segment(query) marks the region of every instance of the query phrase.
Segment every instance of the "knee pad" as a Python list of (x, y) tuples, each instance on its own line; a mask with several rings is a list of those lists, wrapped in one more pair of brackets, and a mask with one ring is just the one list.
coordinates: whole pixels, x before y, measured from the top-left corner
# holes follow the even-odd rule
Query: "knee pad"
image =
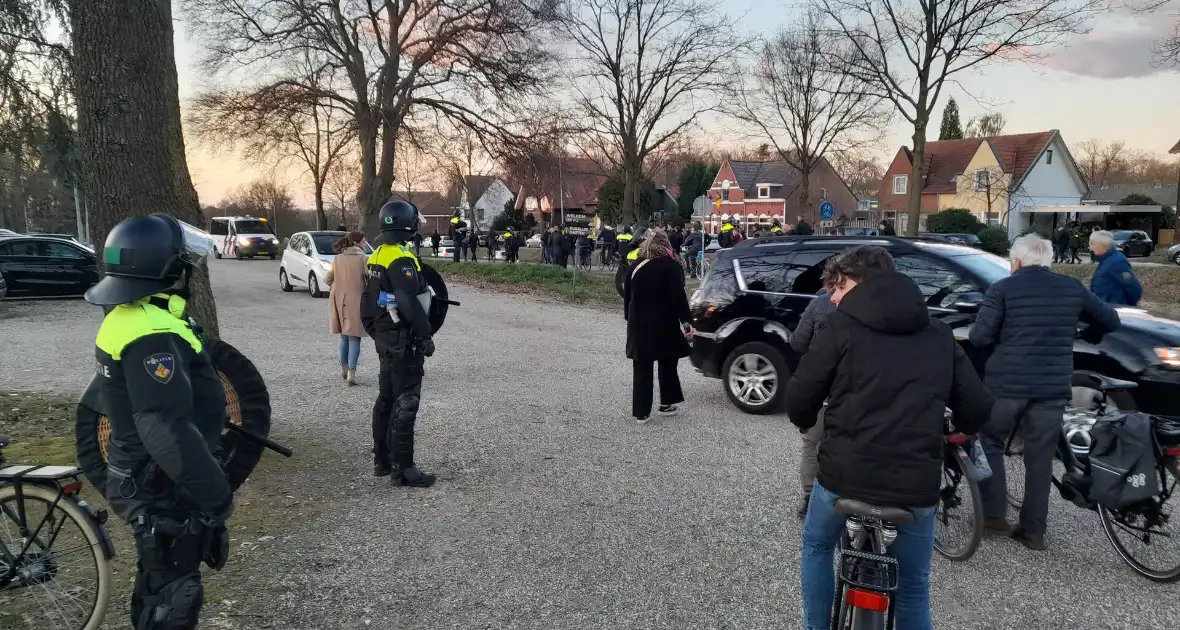
[(408, 394), (397, 397), (397, 416), (399, 420), (412, 420), (415, 416), (419, 408), (420, 402), (420, 397), (415, 394)]
[(199, 573), (185, 575), (167, 584), (154, 596), (144, 598), (145, 607), (142, 620), (135, 630), (192, 630), (197, 627), (200, 611), (203, 604), (203, 590)]

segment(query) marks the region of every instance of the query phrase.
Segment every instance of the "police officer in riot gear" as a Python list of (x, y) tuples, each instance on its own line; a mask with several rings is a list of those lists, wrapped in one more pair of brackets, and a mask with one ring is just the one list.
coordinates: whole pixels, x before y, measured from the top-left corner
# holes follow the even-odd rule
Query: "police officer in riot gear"
[(227, 521), (232, 511), (234, 495), (216, 457), (218, 438), (226, 421), (226, 401), (221, 381), (194, 327), (185, 317), (191, 269), (213, 249), (206, 234), (162, 213), (125, 219), (108, 234), (103, 252), (105, 277), (85, 294), (86, 301), (108, 310), (96, 338), (97, 370), (111, 425), (107, 482), (103, 490), (113, 511), (133, 527), (138, 559), (130, 613), (134, 630), (188, 630), (196, 627), (203, 600), (200, 563), (221, 569), (228, 555)]
[(468, 230), (468, 225), (461, 217), (459, 211), (455, 211), (454, 215), (450, 221), (450, 236), (454, 245), (453, 254), (453, 258), (454, 262), (460, 262), (460, 250), (465, 242)]
[(414, 429), (420, 398), (425, 359), (435, 352), (431, 325), (428, 316), (432, 295), (417, 258), (405, 245), (419, 227), (418, 209), (405, 201), (395, 200), (384, 204), (379, 213), (381, 232), (374, 242), (377, 246), (368, 259), (368, 279), (361, 305), (361, 317), (366, 330), (374, 340), (380, 361), (379, 394), (374, 406), (372, 419), (376, 476), (391, 475), (392, 484), (427, 488), (435, 483), (436, 476), (418, 470), (414, 460)]

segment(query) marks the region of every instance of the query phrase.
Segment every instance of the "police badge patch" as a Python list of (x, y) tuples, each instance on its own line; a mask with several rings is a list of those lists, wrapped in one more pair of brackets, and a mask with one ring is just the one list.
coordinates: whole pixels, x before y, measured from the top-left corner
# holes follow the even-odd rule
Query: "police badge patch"
[(159, 353), (150, 356), (144, 360), (145, 369), (152, 378), (161, 384), (165, 384), (169, 382), (174, 372), (174, 356), (169, 353)]

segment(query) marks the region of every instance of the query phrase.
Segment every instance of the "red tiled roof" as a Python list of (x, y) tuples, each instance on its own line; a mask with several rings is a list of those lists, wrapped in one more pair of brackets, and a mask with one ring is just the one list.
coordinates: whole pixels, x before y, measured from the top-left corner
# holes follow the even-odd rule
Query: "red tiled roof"
[(925, 144), (925, 160), (927, 177), (922, 194), (953, 194), (958, 190), (954, 178), (963, 173), (983, 141), (987, 141), (994, 152), (1004, 172), (1012, 175), (1012, 185), (1017, 186), (1054, 135), (1055, 131), (953, 140), (932, 141)]

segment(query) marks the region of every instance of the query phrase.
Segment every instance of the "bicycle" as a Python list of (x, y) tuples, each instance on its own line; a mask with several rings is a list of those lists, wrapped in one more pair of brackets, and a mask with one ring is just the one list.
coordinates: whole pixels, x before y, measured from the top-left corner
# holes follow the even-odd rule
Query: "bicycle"
[(703, 282), (712, 266), (707, 257), (706, 258), (703, 251), (698, 251), (696, 258), (696, 276), (698, 280)]
[(0, 437), (0, 627), (47, 628), (66, 630), (93, 630), (99, 627), (106, 613), (112, 590), (111, 560), (116, 555), (105, 527), (107, 515), (106, 509), (93, 509), (80, 497), (82, 469), (73, 466), (5, 465), (3, 451), (9, 444), (8, 438)]
[[(1154, 538), (1166, 540), (1180, 537), (1180, 533), (1163, 531), (1173, 518), (1167, 501), (1175, 491), (1180, 477), (1180, 420), (1151, 416), (1156, 465), (1161, 492), (1150, 500), (1118, 509), (1111, 509), (1091, 499), (1089, 493), (1091, 480), (1088, 454), (1091, 446), (1089, 428), (1113, 415), (1109, 410), (1109, 398), (1117, 392), (1128, 392), (1137, 387), (1137, 383), (1115, 379), (1096, 374), (1086, 374), (1092, 389), (1098, 392), (1094, 411), (1067, 407), (1054, 458), (1056, 467), (1051, 480), (1061, 497), (1080, 507), (1098, 513), (1104, 533), (1121, 559), (1136, 572), (1151, 581), (1168, 583), (1180, 580), (1180, 558), (1164, 568), (1153, 567), (1137, 557), (1119, 537), (1120, 532), (1129, 533), (1132, 539), (1150, 548)], [(1020, 427), (1018, 422), (1005, 444), (1005, 472), (1018, 468), (1023, 469), (1023, 453), (1018, 435)], [(1007, 495), (1008, 504), (1018, 509), (1023, 505), (1023, 494), (1013, 491), (1013, 484), (1008, 484)], [(1018, 475), (1017, 489), (1023, 491), (1023, 475)], [(1125, 402), (1119, 407), (1125, 411), (1129, 405)]]
[(898, 586), (898, 561), (888, 548), (897, 537), (897, 527), (911, 523), (915, 517), (908, 509), (875, 505), (851, 499), (839, 498), (834, 505), (836, 512), (847, 516), (845, 528), (837, 547), (838, 566), (836, 595), (833, 607), (831, 628), (835, 630), (891, 630), (894, 626), (895, 592)]
[[(935, 550), (946, 558), (956, 561), (966, 561), (977, 551), (983, 535), (983, 518), (982, 496), (978, 485), (979, 475), (970, 456), (971, 438), (963, 433), (954, 432), (946, 436), (945, 441), (943, 475), (941, 488), (935, 516)], [(954, 524), (959, 521), (964, 521), (968, 527), (965, 544), (957, 546), (951, 541), (957, 538)]]

